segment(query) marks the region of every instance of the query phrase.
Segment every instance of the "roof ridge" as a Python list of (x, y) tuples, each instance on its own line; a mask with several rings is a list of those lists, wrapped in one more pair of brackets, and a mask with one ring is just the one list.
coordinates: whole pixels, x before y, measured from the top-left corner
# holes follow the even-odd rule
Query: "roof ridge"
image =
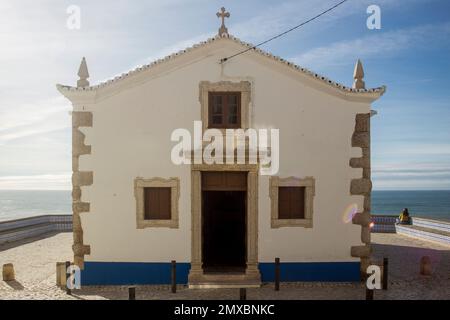
[(207, 40), (201, 41), (183, 49), (143, 65), (137, 67), (114, 77), (101, 82), (95, 85), (84, 87), (75, 87), (64, 85), (57, 85), (58, 88), (70, 91), (93, 91), (107, 86), (144, 71), (189, 52), (195, 49), (203, 47), (219, 39), (229, 39), (246, 47), (251, 48), (256, 52), (267, 57), (284, 64), (315, 79), (320, 80), (332, 86), (347, 92), (362, 93), (366, 93), (379, 92), (384, 93), (386, 87), (384, 86), (366, 89), (356, 89), (342, 84), (332, 80), (327, 77), (311, 71), (292, 62), (278, 56), (276, 56), (250, 43), (241, 40), (234, 36), (226, 34), (222, 36), (218, 35), (208, 38)]

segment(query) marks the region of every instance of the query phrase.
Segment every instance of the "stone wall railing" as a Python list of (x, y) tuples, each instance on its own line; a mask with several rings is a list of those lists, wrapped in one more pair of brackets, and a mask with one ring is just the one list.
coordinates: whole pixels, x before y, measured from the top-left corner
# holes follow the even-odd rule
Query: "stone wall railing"
[(447, 222), (429, 219), (419, 218), (413, 217), (412, 219), (414, 227), (415, 226), (426, 228), (448, 232), (450, 233), (450, 222)]
[(405, 235), (421, 239), (423, 239), (439, 243), (441, 244), (450, 245), (450, 233), (442, 231), (436, 231), (436, 229), (427, 228), (414, 226), (415, 225), (396, 225), (396, 232), (399, 234)]
[(372, 221), (374, 225), (371, 231), (373, 233), (396, 233), (395, 224), (397, 216), (387, 215), (372, 215)]
[(40, 236), (51, 233), (68, 232), (72, 232), (72, 215), (44, 215), (42, 216), (31, 217), (27, 218), (0, 222), (0, 245), (17, 241)]

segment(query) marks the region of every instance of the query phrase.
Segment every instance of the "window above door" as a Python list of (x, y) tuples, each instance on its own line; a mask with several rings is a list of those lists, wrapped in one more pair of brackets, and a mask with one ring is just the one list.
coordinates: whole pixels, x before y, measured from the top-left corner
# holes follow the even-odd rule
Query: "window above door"
[(201, 81), (199, 85), (199, 96), (201, 107), (201, 118), (203, 125), (203, 131), (212, 128), (219, 129), (225, 134), (226, 129), (248, 129), (250, 125), (251, 85), (251, 83), (247, 81), (234, 82), (228, 81), (213, 82), (205, 81)]
[(241, 92), (209, 92), (208, 115), (208, 128), (217, 128), (221, 129), (234, 128), (241, 128)]

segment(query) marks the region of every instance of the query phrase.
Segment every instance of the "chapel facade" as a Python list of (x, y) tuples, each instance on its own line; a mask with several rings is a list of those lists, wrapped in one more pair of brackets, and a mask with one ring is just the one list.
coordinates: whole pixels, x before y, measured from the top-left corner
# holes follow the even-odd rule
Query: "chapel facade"
[[(217, 14), (223, 21), (217, 36), (100, 84), (90, 85), (86, 59), (82, 59), (77, 86), (58, 85), (58, 90), (73, 104), (72, 125), (74, 263), (82, 269), (81, 278), (82, 285), (170, 284), (172, 261), (176, 261), (176, 280), (193, 288), (258, 286), (263, 282), (274, 281), (275, 258), (280, 258), (281, 281), (357, 281), (369, 263), (370, 251), (370, 194), (371, 190), (370, 141), (371, 104), (384, 93), (385, 87), (366, 89), (362, 64), (356, 62), (353, 86), (342, 85), (253, 46), (229, 35), (223, 19), (230, 15), (224, 9)], [(210, 145), (220, 133), (229, 144), (222, 150)], [(261, 144), (266, 136), (260, 132), (266, 132), (271, 143)], [(244, 131), (243, 141), (236, 136)]]

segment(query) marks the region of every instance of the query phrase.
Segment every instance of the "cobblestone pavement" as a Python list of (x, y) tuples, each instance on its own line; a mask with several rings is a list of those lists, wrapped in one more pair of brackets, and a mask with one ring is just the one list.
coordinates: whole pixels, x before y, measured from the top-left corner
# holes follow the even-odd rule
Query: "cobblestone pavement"
[(15, 243), (14, 246), (9, 245), (0, 247), (0, 266), (6, 263), (13, 263), (17, 280), (13, 282), (5, 282), (0, 280), (0, 299), (66, 299), (72, 297), (67, 297), (64, 291), (60, 290), (56, 287), (56, 261), (64, 261), (72, 259), (71, 245), (72, 241), (72, 233), (61, 233), (44, 238), (36, 239), (32, 242), (27, 242)]
[[(393, 234), (374, 234), (372, 239), (373, 243), (373, 259), (381, 261), (383, 257), (389, 257), (389, 290), (385, 291), (379, 290), (375, 291), (375, 299), (450, 299), (450, 248), (428, 242)], [(59, 234), (37, 241), (10, 248), (0, 248), (0, 264), (13, 262), (15, 267), (17, 281), (7, 283), (0, 280), (0, 299), (127, 299), (128, 295), (127, 286), (103, 286), (85, 287), (81, 290), (76, 290), (72, 296), (68, 295), (55, 285), (55, 261), (65, 261), (71, 258), (72, 234)], [(359, 283), (281, 283), (281, 290), (277, 292), (273, 291), (273, 284), (265, 284), (260, 288), (247, 289), (247, 299), (365, 299), (365, 287)], [(239, 289), (223, 289), (191, 290), (184, 286), (179, 286), (176, 294), (171, 294), (169, 286), (138, 286), (136, 290), (137, 299), (177, 299), (200, 300), (216, 299), (235, 300), (239, 298)], [(433, 263), (433, 275), (428, 277), (420, 276), (419, 271), (419, 264), (420, 258), (425, 255), (429, 255)]]

